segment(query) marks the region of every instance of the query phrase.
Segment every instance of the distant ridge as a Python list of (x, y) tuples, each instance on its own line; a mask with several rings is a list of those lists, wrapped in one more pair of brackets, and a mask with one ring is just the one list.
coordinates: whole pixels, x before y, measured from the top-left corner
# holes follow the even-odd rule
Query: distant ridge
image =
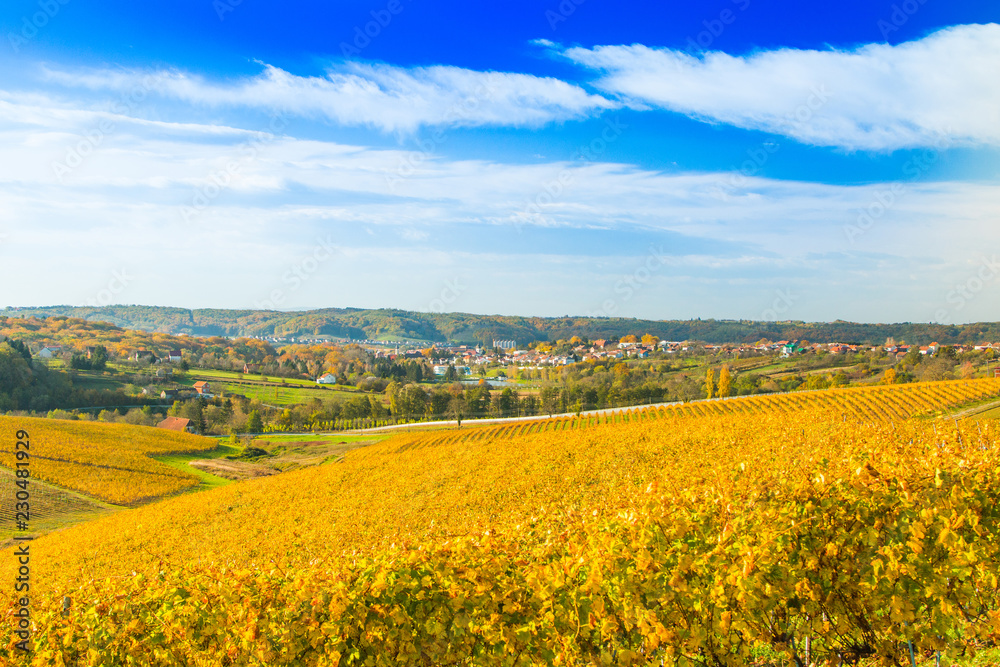
[(334, 308), (291, 312), (225, 309), (189, 309), (170, 307), (129, 305), (123, 306), (89, 307), (62, 306), (5, 308), (0, 317), (42, 317), (63, 316), (106, 322), (125, 328), (165, 333), (213, 336), (331, 337), (344, 339), (401, 340), (491, 344), (494, 339), (512, 340), (522, 343), (534, 340), (557, 340), (578, 336), (590, 339), (612, 338), (649, 333), (665, 340), (695, 340), (713, 344), (751, 342), (762, 339), (881, 344), (889, 337), (912, 344), (974, 344), (1000, 341), (1000, 322), (953, 325), (926, 323), (873, 324), (839, 321), (810, 323), (798, 321), (768, 322), (745, 320), (644, 320), (625, 318), (559, 317), (530, 317), (452, 313), (426, 313), (394, 309)]

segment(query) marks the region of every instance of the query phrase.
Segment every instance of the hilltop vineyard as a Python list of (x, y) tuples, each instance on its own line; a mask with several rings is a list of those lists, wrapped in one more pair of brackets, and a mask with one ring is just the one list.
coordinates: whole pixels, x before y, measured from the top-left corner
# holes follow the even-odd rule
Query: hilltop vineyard
[[(159, 454), (202, 451), (215, 447), (213, 440), (184, 433), (119, 424), (101, 424), (60, 420), (0, 417), (0, 437), (10, 443), (17, 428), (27, 428), (33, 435), (32, 459), (37, 463), (32, 468), (32, 475), (43, 480), (114, 504), (131, 505), (180, 491), (198, 485), (198, 479), (149, 457)], [(0, 448), (0, 466), (15, 468), (15, 454), (12, 448)]]
[[(0, 650), (0, 661), (26, 665), (729, 665), (886, 664), (966, 654), (1000, 640), (1000, 470), (996, 430), (987, 423), (939, 419), (935, 412), (997, 396), (1000, 382), (976, 381), (828, 391), (697, 403), (654, 410), (401, 436), (347, 454), (343, 462), (174, 498), (33, 541), (33, 655), (18, 654), (11, 639)], [(8, 554), (0, 560), (0, 578), (11, 581), (16, 567)], [(9, 596), (0, 602), (11, 615), (17, 603)]]

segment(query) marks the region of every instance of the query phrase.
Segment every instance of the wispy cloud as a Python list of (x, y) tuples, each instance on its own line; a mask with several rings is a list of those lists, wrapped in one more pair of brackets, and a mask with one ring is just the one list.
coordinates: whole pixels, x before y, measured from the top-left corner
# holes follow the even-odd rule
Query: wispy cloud
[(194, 105), (264, 109), (326, 119), (342, 125), (368, 126), (385, 131), (412, 131), (421, 126), (479, 127), (486, 126), (537, 127), (553, 122), (589, 117), (619, 104), (558, 79), (527, 74), (472, 70), (448, 66), (405, 68), (388, 65), (350, 62), (328, 70), (324, 76), (300, 76), (267, 64), (259, 75), (218, 82), (181, 70), (144, 71), (103, 69), (80, 71), (48, 68), (45, 78), (62, 86), (120, 93), (144, 84), (152, 94)]
[[(637, 45), (562, 49), (561, 54), (578, 64), (603, 73), (594, 86), (635, 104), (648, 104), (704, 120), (788, 136), (810, 145), (879, 151), (936, 144), (942, 140), (971, 145), (1000, 145), (1000, 24), (955, 26), (914, 41), (897, 45), (870, 44), (851, 50), (801, 50), (785, 48), (737, 56), (712, 51), (696, 57), (678, 50)], [(801, 112), (804, 104), (810, 105), (805, 118)]]

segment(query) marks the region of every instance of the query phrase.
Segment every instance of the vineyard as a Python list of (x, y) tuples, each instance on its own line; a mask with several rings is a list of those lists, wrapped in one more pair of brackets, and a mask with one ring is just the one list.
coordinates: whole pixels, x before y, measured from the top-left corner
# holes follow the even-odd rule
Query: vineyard
[(651, 420), (669, 416), (708, 417), (738, 414), (757, 414), (788, 413), (805, 409), (825, 408), (829, 415), (875, 421), (883, 421), (935, 414), (947, 409), (992, 398), (1000, 398), (1000, 385), (990, 380), (923, 383), (892, 386), (857, 387), (827, 390), (709, 400), (651, 408), (636, 407), (594, 416), (571, 416), (476, 428), (470, 431), (410, 436), (410, 442), (396, 440), (404, 447), (514, 436), (588, 427), (601, 424), (624, 424)]
[[(16, 429), (25, 429), (30, 433), (33, 444), (30, 454), (32, 475), (42, 480), (118, 505), (132, 505), (198, 485), (198, 479), (149, 457), (154, 455), (181, 452), (203, 451), (215, 447), (214, 441), (189, 434), (122, 424), (106, 424), (59, 420), (0, 417), (0, 436), (4, 442), (12, 443)], [(15, 468), (14, 450), (5, 446), (0, 452), (0, 466)]]
[[(941, 654), (943, 663), (1000, 640), (1000, 469), (993, 425), (934, 418), (937, 411), (998, 396), (1000, 382), (979, 380), (713, 401), (628, 413), (399, 436), (347, 453), (342, 462), (173, 498), (40, 538), (32, 543), (33, 658), (16, 653), (13, 635), (0, 644), (0, 663), (43, 665), (593, 665), (900, 664)], [(0, 580), (14, 580), (15, 558), (0, 552)], [(15, 609), (9, 588), (0, 589), (0, 608)]]
[[(83, 496), (33, 479), (31, 491), (31, 526), (34, 531), (45, 533), (69, 524), (79, 523), (113, 512), (116, 508), (106, 506)], [(0, 468), (0, 545), (5, 546), (10, 544), (9, 539), (16, 531), (15, 513), (16, 493), (18, 489), (14, 472)]]

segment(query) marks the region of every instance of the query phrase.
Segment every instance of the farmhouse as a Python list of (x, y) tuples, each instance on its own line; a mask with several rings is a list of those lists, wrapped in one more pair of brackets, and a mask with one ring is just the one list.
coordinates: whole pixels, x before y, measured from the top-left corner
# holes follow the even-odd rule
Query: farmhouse
[(176, 431), (193, 433), (194, 429), (191, 424), (191, 420), (186, 418), (172, 417), (167, 417), (167, 418), (158, 423), (156, 427)]
[(181, 350), (172, 350), (167, 354), (168, 361), (173, 362), (180, 362), (182, 359), (182, 354)]
[(55, 357), (61, 354), (62, 350), (61, 346), (53, 346), (49, 347), (44, 347), (38, 352), (37, 357), (45, 359), (50, 359)]
[(330, 373), (326, 373), (317, 379), (316, 382), (318, 384), (336, 384), (337, 377)]
[(197, 381), (193, 386), (194, 390), (199, 394), (197, 395), (207, 398), (211, 398), (212, 396), (208, 382), (204, 381)]

